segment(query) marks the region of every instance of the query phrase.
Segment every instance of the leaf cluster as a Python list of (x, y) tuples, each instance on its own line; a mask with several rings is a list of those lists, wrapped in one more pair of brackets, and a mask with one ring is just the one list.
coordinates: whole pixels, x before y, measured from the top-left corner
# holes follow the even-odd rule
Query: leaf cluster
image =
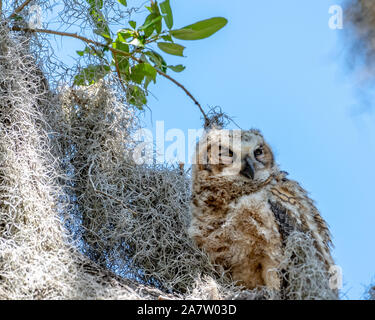
[[(101, 37), (106, 44), (102, 46), (87, 45), (83, 50), (77, 51), (78, 56), (95, 56), (99, 58), (99, 64), (90, 64), (79, 71), (74, 80), (74, 85), (90, 85), (105, 77), (111, 73), (115, 73), (121, 81), (126, 92), (126, 96), (129, 103), (141, 109), (147, 104), (148, 87), (151, 82), (156, 83), (158, 74), (166, 74), (170, 70), (174, 72), (182, 72), (185, 68), (183, 64), (173, 65), (168, 64), (163, 54), (173, 55), (183, 57), (185, 46), (175, 40), (200, 40), (211, 36), (227, 24), (227, 19), (220, 17), (216, 17), (200, 21), (181, 28), (174, 28), (174, 20), (170, 0), (159, 1), (152, 1), (146, 6), (147, 14), (142, 24), (138, 26), (135, 20), (128, 21), (127, 25), (117, 31), (113, 32), (102, 14), (103, 6), (103, 0), (85, 0), (88, 5), (88, 13), (95, 26), (94, 33)], [(121, 9), (126, 10), (127, 0), (118, 0)]]

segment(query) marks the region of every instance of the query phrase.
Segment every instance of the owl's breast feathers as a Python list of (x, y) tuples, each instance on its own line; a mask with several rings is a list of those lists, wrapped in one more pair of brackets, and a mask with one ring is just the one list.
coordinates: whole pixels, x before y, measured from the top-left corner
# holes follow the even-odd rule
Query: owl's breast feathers
[(212, 262), (230, 272), (234, 280), (249, 288), (266, 285), (276, 289), (280, 289), (280, 280), (275, 271), (282, 258), (282, 244), (275, 220), (267, 202), (262, 200), (266, 193), (263, 187), (271, 181), (267, 181), (260, 186), (253, 185), (244, 180), (240, 180), (235, 177), (208, 176), (204, 172), (202, 177), (196, 175), (193, 185), (192, 210), (192, 220), (189, 232), (197, 245), (207, 252)]

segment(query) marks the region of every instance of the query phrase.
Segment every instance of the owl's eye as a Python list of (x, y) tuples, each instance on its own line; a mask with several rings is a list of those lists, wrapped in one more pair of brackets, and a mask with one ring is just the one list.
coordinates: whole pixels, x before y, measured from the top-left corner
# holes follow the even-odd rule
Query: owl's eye
[(254, 151), (254, 156), (257, 157), (263, 154), (263, 149), (261, 148), (259, 148)]

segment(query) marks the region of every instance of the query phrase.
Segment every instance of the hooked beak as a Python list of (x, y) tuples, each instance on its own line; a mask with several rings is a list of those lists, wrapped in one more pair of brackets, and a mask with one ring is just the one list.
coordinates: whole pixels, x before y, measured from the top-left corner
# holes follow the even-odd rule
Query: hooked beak
[(251, 158), (247, 156), (244, 160), (244, 165), (241, 171), (240, 170), (240, 174), (244, 175), (244, 176), (253, 180), (254, 178), (254, 169), (253, 162)]

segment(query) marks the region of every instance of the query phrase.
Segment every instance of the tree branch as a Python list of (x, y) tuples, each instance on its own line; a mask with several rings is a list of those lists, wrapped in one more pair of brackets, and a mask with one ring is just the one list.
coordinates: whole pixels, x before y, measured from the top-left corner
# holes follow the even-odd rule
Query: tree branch
[[(36, 29), (24, 28), (16, 26), (14, 26), (10, 29), (13, 31), (19, 31), (35, 33), (42, 33), (55, 35), (64, 36), (75, 38), (90, 44), (93, 44), (97, 46), (106, 47), (107, 45), (81, 36), (76, 33), (61, 32), (59, 31), (44, 29)], [(124, 53), (130, 55), (128, 56), (132, 56), (128, 53), (124, 52)]]
[[(116, 58), (116, 54), (128, 56), (130, 58), (139, 63), (143, 63), (143, 61), (127, 52), (123, 51), (110, 47), (106, 44), (101, 43), (81, 36), (76, 33), (61, 32), (59, 31), (44, 29), (37, 29), (23, 28), (15, 26), (10, 29), (13, 31), (18, 31), (38, 33), (42, 33), (63, 36), (75, 38), (87, 43), (92, 44), (97, 46), (106, 47), (113, 53)], [(200, 104), (188, 90), (179, 82), (173, 78), (157, 68), (155, 68), (158, 74), (166, 78), (175, 84), (183, 90), (186, 94), (197, 106), (202, 114), (204, 118), (205, 122), (205, 127), (209, 124), (209, 120), (203, 109)], [(117, 75), (120, 77), (120, 74)], [(121, 81), (121, 77), (119, 80)]]
[(10, 19), (17, 15), (20, 12), (24, 9), (24, 7), (28, 5), (32, 0), (27, 0), (24, 2), (14, 10), (14, 12), (10, 15), (8, 19)]

